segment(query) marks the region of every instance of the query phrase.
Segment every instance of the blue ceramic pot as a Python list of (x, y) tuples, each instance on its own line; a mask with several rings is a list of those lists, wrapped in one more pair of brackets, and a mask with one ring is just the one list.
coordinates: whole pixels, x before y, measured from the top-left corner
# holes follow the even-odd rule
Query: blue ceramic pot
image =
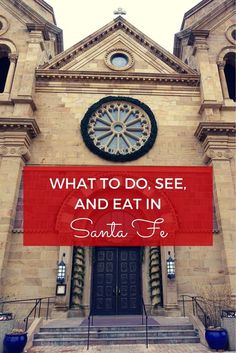
[(222, 328), (218, 329), (220, 330), (214, 329), (206, 329), (205, 336), (206, 340), (208, 344), (211, 349), (220, 350), (226, 350), (228, 347), (228, 334), (226, 330)]
[(3, 342), (4, 348), (4, 352), (7, 353), (22, 353), (27, 342), (27, 333), (21, 333), (19, 334), (6, 334)]

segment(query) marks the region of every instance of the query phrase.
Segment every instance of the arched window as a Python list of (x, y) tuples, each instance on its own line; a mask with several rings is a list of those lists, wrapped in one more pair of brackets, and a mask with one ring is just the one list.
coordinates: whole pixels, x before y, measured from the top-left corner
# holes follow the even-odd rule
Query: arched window
[(10, 52), (9, 48), (5, 45), (4, 44), (0, 45), (0, 93), (4, 92), (4, 90), (6, 82), (10, 64), (10, 61), (8, 55)]
[(235, 66), (236, 54), (232, 52), (226, 54), (224, 58), (225, 63), (224, 71), (228, 89), (229, 98), (235, 101), (236, 101), (235, 88), (235, 78), (236, 80), (235, 73)]

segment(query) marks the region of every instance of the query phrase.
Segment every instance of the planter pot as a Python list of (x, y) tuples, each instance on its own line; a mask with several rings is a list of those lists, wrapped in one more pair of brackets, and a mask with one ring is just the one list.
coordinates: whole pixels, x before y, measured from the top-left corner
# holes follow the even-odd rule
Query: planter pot
[(205, 336), (206, 340), (208, 344), (211, 349), (220, 350), (226, 350), (228, 347), (228, 334), (226, 330), (222, 328), (220, 329), (206, 329)]
[(27, 333), (21, 333), (19, 334), (6, 334), (3, 342), (4, 348), (4, 352), (7, 353), (22, 353), (27, 342)]

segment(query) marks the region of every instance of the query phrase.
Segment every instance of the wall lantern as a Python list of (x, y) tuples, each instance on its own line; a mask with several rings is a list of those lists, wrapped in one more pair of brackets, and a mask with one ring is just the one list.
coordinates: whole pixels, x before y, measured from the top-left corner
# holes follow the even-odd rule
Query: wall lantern
[(175, 258), (174, 260), (171, 256), (170, 250), (168, 253), (169, 256), (167, 260), (167, 277), (170, 279), (174, 279), (175, 277)]
[(66, 266), (63, 260), (63, 257), (65, 257), (65, 253), (63, 253), (62, 259), (58, 264), (57, 280), (58, 281), (56, 282), (61, 284), (65, 282), (66, 268)]
[(66, 284), (64, 283), (66, 279), (66, 265), (63, 260), (64, 256), (65, 258), (65, 253), (63, 253), (62, 258), (62, 259), (58, 264), (57, 280), (56, 291), (56, 295), (61, 296), (67, 295), (66, 294)]

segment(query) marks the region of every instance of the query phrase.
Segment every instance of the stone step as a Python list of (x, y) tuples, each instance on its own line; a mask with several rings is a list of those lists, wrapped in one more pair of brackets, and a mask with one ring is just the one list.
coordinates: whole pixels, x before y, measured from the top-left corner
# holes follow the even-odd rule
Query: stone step
[[(124, 325), (120, 326), (116, 325), (118, 326), (90, 326), (90, 331), (114, 331), (142, 331), (145, 327), (145, 325)], [(178, 325), (148, 325), (148, 330), (184, 330), (193, 330), (193, 325), (189, 324), (180, 324)], [(50, 327), (44, 326), (46, 327), (41, 327), (40, 332), (60, 332), (64, 331), (71, 332), (83, 331), (87, 332), (88, 328), (87, 326), (67, 327)]]
[[(134, 330), (136, 331), (101, 331), (93, 332), (95, 331), (90, 332), (90, 338), (97, 338), (101, 339), (106, 338), (133, 337), (145, 337), (146, 334), (145, 329), (141, 331)], [(87, 332), (73, 331), (75, 332), (60, 331), (62, 332), (42, 332), (35, 334), (34, 339), (50, 339), (55, 338), (55, 339), (59, 338), (63, 339), (70, 338), (87, 338)], [(156, 338), (157, 337), (172, 337), (191, 336), (196, 336), (196, 332), (192, 330), (185, 330), (183, 333), (183, 330), (152, 330), (148, 332), (148, 336)]]
[[(63, 346), (82, 345), (86, 345), (88, 340), (83, 338), (79, 339), (67, 338), (68, 339), (62, 338), (55, 338), (51, 339), (34, 339), (34, 346)], [(145, 337), (141, 338), (137, 337), (133, 338), (123, 337), (125, 338), (106, 338), (100, 339), (90, 338), (90, 345), (103, 345), (120, 344), (118, 345), (125, 344), (145, 344)], [(152, 338), (152, 337), (148, 340), (150, 344), (167, 344), (190, 343), (199, 343), (200, 341), (199, 337), (195, 336), (184, 336), (180, 337), (162, 337)]]

